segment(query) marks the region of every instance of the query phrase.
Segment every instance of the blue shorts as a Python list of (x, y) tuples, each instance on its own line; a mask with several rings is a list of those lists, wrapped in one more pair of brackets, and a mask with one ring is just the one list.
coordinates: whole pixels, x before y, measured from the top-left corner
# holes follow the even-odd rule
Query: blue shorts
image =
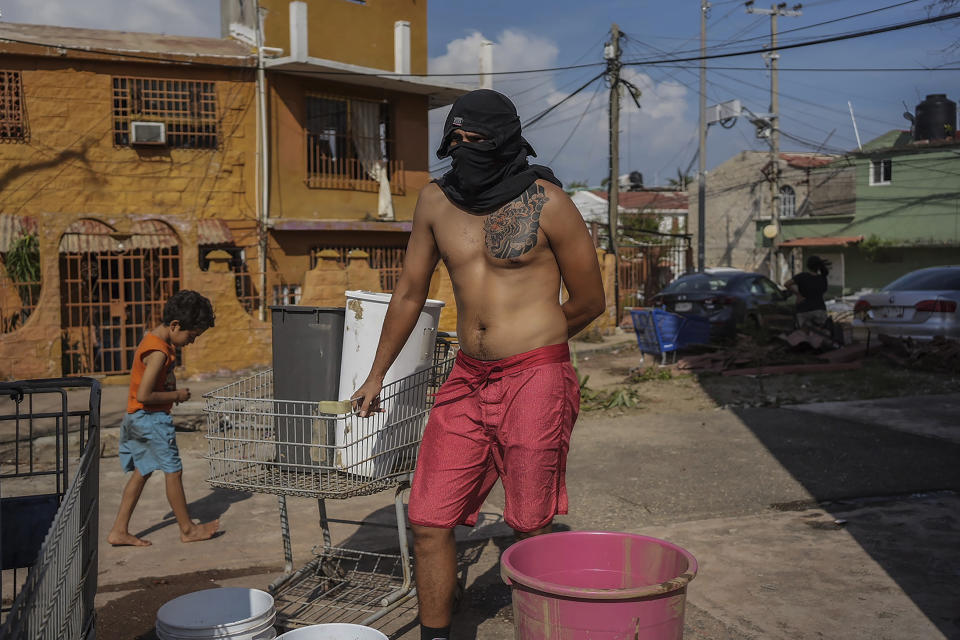
[(158, 469), (166, 473), (182, 471), (182, 464), (176, 440), (172, 416), (166, 412), (149, 412), (139, 410), (132, 414), (125, 414), (122, 422), (119, 446), (119, 458), (124, 471), (130, 472), (135, 468), (144, 476)]

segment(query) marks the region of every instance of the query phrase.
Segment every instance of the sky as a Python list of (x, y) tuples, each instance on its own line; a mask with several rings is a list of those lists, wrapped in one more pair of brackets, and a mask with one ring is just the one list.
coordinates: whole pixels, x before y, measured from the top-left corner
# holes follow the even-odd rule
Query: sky
[[(596, 66), (558, 71), (494, 76), (494, 87), (513, 99), (524, 122), (560, 101), (602, 71), (603, 47), (615, 22), (626, 36), (621, 42), (624, 62), (648, 62), (698, 55), (700, 0), (483, 0), (432, 0), (428, 5), (429, 68), (431, 73), (469, 73), (477, 69), (480, 41), (494, 42), (494, 72), (592, 64)], [(910, 128), (903, 114), (931, 93), (945, 93), (954, 101), (960, 100), (960, 71), (870, 71), (866, 69), (960, 67), (960, 20), (838, 42), (780, 51), (781, 151), (845, 152), (858, 147), (848, 101), (852, 106), (862, 144), (892, 129)], [(626, 65), (622, 75), (640, 90), (639, 110), (627, 94), (621, 99), (620, 172), (641, 171), (647, 186), (661, 186), (689, 166), (695, 174), (698, 136), (698, 62)], [(0, 0), (1, 20), (6, 21), (219, 37), (219, 0)], [(608, 172), (608, 88), (600, 78), (524, 132), (538, 154), (536, 161), (553, 167), (560, 179), (598, 185)], [(778, 18), (779, 44), (783, 45), (922, 19), (931, 14), (931, 0), (813, 0), (803, 5), (800, 16)], [(759, 53), (708, 61), (707, 106), (738, 98), (754, 114), (769, 111), (771, 78)], [(748, 14), (741, 0), (715, 0), (708, 14), (707, 36), (708, 54), (759, 49), (770, 40), (770, 16)], [(707, 155), (708, 170), (743, 150), (768, 150), (746, 117), (740, 117), (727, 129), (714, 124), (708, 130)], [(431, 112), (431, 148), (435, 148), (446, 109)], [(431, 157), (431, 169), (441, 174), (446, 164)], [(805, 71), (789, 69), (847, 68), (854, 71)], [(443, 82), (470, 82), (462, 78), (437, 78)]]

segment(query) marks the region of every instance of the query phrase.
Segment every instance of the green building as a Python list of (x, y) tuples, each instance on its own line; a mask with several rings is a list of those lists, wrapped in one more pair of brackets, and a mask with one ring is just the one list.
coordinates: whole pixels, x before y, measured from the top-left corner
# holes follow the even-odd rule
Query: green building
[[(909, 132), (892, 131), (811, 173), (810, 196), (794, 217), (781, 218), (781, 248), (792, 272), (800, 271), (807, 256), (815, 254), (831, 260), (833, 267), (830, 280), (833, 294), (849, 294), (865, 288), (880, 288), (907, 272), (923, 267), (960, 264), (960, 136), (937, 140), (913, 141)], [(758, 243), (769, 243), (762, 237), (762, 224), (758, 222)]]

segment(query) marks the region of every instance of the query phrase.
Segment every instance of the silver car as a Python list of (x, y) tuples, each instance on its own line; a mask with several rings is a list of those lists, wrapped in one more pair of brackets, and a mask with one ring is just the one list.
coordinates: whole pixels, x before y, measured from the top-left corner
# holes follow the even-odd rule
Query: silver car
[(922, 269), (908, 273), (885, 287), (880, 291), (862, 296), (854, 306), (854, 325), (868, 329), (874, 333), (925, 340), (938, 336), (960, 339), (960, 266), (945, 266)]

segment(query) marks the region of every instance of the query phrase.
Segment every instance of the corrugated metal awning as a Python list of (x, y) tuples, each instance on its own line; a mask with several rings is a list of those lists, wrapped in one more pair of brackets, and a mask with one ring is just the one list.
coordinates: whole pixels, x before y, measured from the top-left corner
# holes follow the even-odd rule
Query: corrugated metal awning
[(820, 237), (798, 238), (784, 241), (780, 243), (781, 247), (845, 246), (853, 244), (858, 244), (864, 240), (864, 236), (828, 236)]
[(198, 244), (202, 246), (205, 245), (220, 245), (225, 244), (230, 245), (234, 245), (234, 238), (230, 228), (226, 221), (218, 219), (201, 219), (198, 224)]
[(131, 249), (169, 248), (179, 246), (179, 238), (170, 227), (158, 220), (137, 221), (131, 225), (129, 234), (119, 233), (104, 223), (91, 219), (82, 219), (71, 224), (61, 238), (59, 248), (60, 253), (120, 252)]
[(4, 214), (0, 213), (0, 253), (7, 252), (13, 242), (23, 235), (37, 233), (37, 224), (36, 219), (28, 216), (18, 216), (10, 214)]

